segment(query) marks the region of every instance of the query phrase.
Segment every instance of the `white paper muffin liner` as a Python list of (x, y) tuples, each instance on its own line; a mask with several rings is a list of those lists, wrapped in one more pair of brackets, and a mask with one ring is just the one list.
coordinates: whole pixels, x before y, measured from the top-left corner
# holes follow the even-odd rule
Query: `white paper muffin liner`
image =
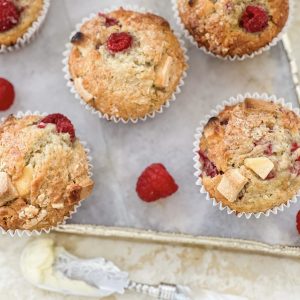
[(200, 176), (202, 172), (202, 165), (200, 161), (200, 157), (199, 153), (200, 149), (200, 141), (203, 133), (204, 127), (207, 123), (210, 118), (217, 116), (220, 112), (224, 110), (225, 106), (232, 105), (242, 102), (247, 98), (261, 99), (267, 101), (271, 101), (280, 104), (286, 108), (293, 111), (300, 117), (300, 110), (297, 108), (293, 108), (292, 103), (286, 103), (283, 98), (278, 98), (274, 95), (263, 94), (255, 93), (253, 94), (249, 93), (243, 94), (245, 95), (240, 94), (236, 97), (232, 97), (225, 101), (223, 101), (221, 105), (219, 105), (208, 114), (204, 117), (203, 121), (201, 121), (199, 126), (196, 130), (196, 134), (194, 136), (195, 140), (193, 144), (193, 151), (194, 155), (193, 159), (195, 163), (193, 167), (197, 170), (194, 174), (197, 179), (195, 184), (200, 187), (200, 193), (206, 195), (206, 200), (211, 201), (213, 205), (222, 211), (226, 211), (228, 215), (235, 214), (238, 218), (245, 217), (249, 219), (253, 216), (258, 219), (263, 215), (268, 217), (271, 213), (275, 215), (279, 212), (281, 212), (285, 209), (290, 207), (292, 203), (297, 203), (297, 197), (300, 196), (300, 191), (291, 199), (284, 203), (279, 206), (275, 207), (264, 212), (252, 213), (241, 212), (239, 213), (225, 205), (220, 201), (218, 202), (215, 198), (211, 198), (209, 194), (205, 189), (202, 183), (202, 180)]
[(19, 37), (17, 41), (14, 45), (10, 46), (0, 45), (0, 54), (2, 53), (6, 53), (11, 52), (17, 50), (19, 50), (28, 44), (32, 41), (33, 41), (36, 36), (46, 17), (50, 4), (50, 0), (43, 0), (44, 4), (39, 16), (36, 21), (35, 20), (32, 24), (23, 35), (23, 36)]
[[(12, 237), (17, 236), (21, 237), (25, 235), (26, 236), (46, 234), (50, 233), (50, 231), (56, 228), (60, 225), (65, 225), (66, 221), (72, 218), (72, 214), (73, 216), (77, 211), (81, 205), (82, 201), (86, 199), (82, 199), (76, 206), (75, 204), (73, 211), (70, 211), (69, 216), (65, 216), (63, 220), (54, 226), (51, 227), (46, 229), (36, 230), (24, 230), (20, 229), (12, 230), (6, 230), (0, 226), (0, 230), (2, 234), (8, 234)], [(90, 156), (90, 152), (91, 152), (87, 145), (88, 144), (84, 141), (80, 141), (81, 144), (84, 148), (87, 157), (89, 170), (88, 170), (90, 178), (91, 177), (93, 176), (93, 172), (92, 157)], [(20, 111), (15, 114), (14, 115), (19, 118), (21, 118), (25, 116), (34, 115), (46, 116), (49, 113), (42, 113), (38, 111), (30, 112), (32, 111), (28, 111), (24, 112)], [(4, 117), (0, 119), (2, 123), (6, 118), (7, 117)]]
[(289, 0), (289, 14), (288, 19), (285, 25), (280, 33), (275, 37), (274, 37), (272, 41), (265, 46), (257, 50), (250, 54), (246, 54), (241, 56), (237, 55), (233, 56), (227, 55), (225, 56), (217, 55), (211, 52), (203, 46), (199, 46), (194, 38), (185, 27), (183, 23), (180, 18), (177, 4), (177, 0), (172, 0), (172, 6), (174, 14), (177, 24), (180, 28), (183, 33), (185, 38), (192, 44), (207, 54), (222, 60), (236, 61), (242, 61), (249, 58), (252, 58), (265, 52), (270, 50), (270, 48), (276, 45), (282, 38), (287, 31), (292, 21), (294, 10), (294, 0)]
[[(176, 101), (176, 95), (181, 92), (181, 88), (184, 84), (184, 80), (187, 75), (186, 71), (184, 71), (178, 84), (175, 90), (170, 98), (157, 110), (147, 114), (146, 116), (139, 118), (131, 118), (127, 120), (120, 117), (110, 116), (97, 110), (85, 102), (77, 92), (75, 88), (74, 84), (71, 80), (71, 76), (69, 72), (68, 61), (72, 46), (71, 41), (65, 45), (66, 49), (63, 53), (63, 61), (62, 59), (63, 67), (64, 77), (67, 81), (67, 86), (72, 94), (74, 94), (75, 98), (79, 100), (82, 105), (89, 111), (93, 114), (97, 114), (99, 118), (108, 120), (117, 123), (121, 122), (125, 124), (129, 122), (136, 123), (139, 121), (145, 121), (149, 118), (154, 118), (157, 113), (163, 113), (164, 109), (169, 107), (172, 101)], [(143, 13), (148, 12), (153, 13), (159, 16), (159, 14), (143, 7), (136, 6), (132, 5), (121, 5), (122, 8), (139, 12)], [(82, 19), (80, 23), (75, 26), (76, 29), (70, 34), (69, 41), (70, 41), (74, 34), (79, 31), (82, 25), (93, 18), (98, 14), (92, 13), (87, 17)], [(186, 63), (189, 59), (187, 55), (187, 50), (184, 41), (180, 38), (180, 34), (173, 30), (173, 32), (177, 38), (179, 42), (183, 52)], [(107, 9), (103, 9), (102, 12), (107, 13), (111, 12), (120, 8), (120, 6), (114, 6)]]

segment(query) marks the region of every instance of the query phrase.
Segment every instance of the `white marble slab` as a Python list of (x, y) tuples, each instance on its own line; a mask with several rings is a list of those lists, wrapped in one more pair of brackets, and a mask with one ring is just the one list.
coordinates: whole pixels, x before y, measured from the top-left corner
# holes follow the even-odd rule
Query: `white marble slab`
[[(94, 178), (96, 186), (93, 195), (82, 206), (71, 222), (78, 223), (136, 227), (164, 231), (180, 232), (201, 235), (223, 236), (257, 240), (273, 243), (297, 244), (299, 240), (295, 227), (295, 216), (300, 204), (293, 205), (290, 209), (279, 215), (248, 220), (240, 219), (217, 210), (198, 193), (193, 174), (192, 147), (194, 131), (202, 117), (223, 100), (232, 95), (249, 91), (274, 93), (297, 105), (286, 57), (281, 44), (255, 59), (242, 62), (224, 62), (206, 55), (189, 44), (190, 67), (186, 83), (177, 99), (166, 112), (152, 120), (134, 125), (115, 124), (102, 120), (86, 111), (81, 106), (68, 91), (61, 69), (62, 52), (74, 25), (92, 12), (98, 12), (107, 7), (124, 3), (135, 4), (156, 10), (174, 24), (170, 0), (130, 0), (126, 1), (90, 0), (52, 0), (48, 17), (37, 39), (22, 51), (0, 56), (0, 76), (8, 78), (14, 83), (17, 94), (16, 103), (7, 114), (23, 110), (37, 110), (49, 112), (60, 112), (70, 116), (77, 129), (77, 134), (89, 143), (94, 159)], [(136, 181), (142, 169), (153, 162), (163, 162), (176, 179), (180, 187), (179, 191), (168, 199), (151, 204), (141, 203), (135, 192)]]

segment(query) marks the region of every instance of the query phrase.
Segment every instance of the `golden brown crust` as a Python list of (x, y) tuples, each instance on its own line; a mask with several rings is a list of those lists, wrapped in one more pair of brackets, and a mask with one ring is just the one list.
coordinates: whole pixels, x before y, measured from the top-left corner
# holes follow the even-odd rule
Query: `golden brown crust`
[(8, 117), (0, 126), (0, 175), (9, 183), (10, 189), (2, 185), (2, 191), (6, 191), (0, 197), (0, 226), (6, 230), (23, 229), (31, 230), (38, 229), (47, 229), (63, 221), (64, 217), (69, 215), (79, 201), (87, 197), (93, 189), (93, 183), (88, 174), (88, 161), (83, 147), (77, 139), (71, 143), (69, 133), (57, 133), (55, 124), (49, 124), (44, 128), (38, 128), (37, 124), (42, 117), (35, 115), (19, 118), (12, 116)]
[(10, 46), (15, 44), (19, 38), (23, 36), (28, 30), (35, 21), (37, 20), (41, 13), (44, 4), (44, 0), (12, 0), (18, 9), (22, 11), (20, 16), (20, 20), (18, 24), (14, 27), (9, 30), (4, 32), (0, 32), (0, 45)]
[[(97, 16), (83, 25), (80, 30), (83, 35), (82, 39), (74, 44), (69, 59), (69, 69), (77, 91), (86, 102), (97, 110), (109, 116), (119, 117), (126, 120), (140, 118), (159, 109), (173, 94), (186, 68), (184, 54), (177, 39), (173, 33), (167, 21), (160, 17), (149, 13), (141, 13), (125, 10), (121, 8), (108, 14), (109, 17), (117, 19), (119, 23), (109, 27), (105, 26), (105, 17)], [(129, 32), (133, 37), (133, 46), (125, 51), (112, 54), (107, 50), (106, 41), (113, 32)]]
[[(214, 198), (237, 212), (264, 212), (285, 203), (297, 194), (300, 187), (300, 163), (298, 159), (300, 155), (300, 118), (293, 112), (277, 104), (255, 99), (246, 99), (243, 103), (227, 107), (217, 116), (210, 120), (205, 127), (203, 135), (200, 141), (200, 150), (216, 167), (218, 171), (217, 176), (211, 177), (203, 170), (202, 175), (202, 181), (211, 198)], [(247, 178), (247, 182), (234, 201), (227, 200), (218, 188), (226, 172), (235, 168), (243, 176)], [(249, 158), (260, 159), (265, 156), (274, 166), (271, 177), (263, 179), (249, 167), (245, 165), (245, 160)], [(298, 150), (295, 145), (299, 146)]]
[[(178, 0), (178, 8), (180, 17), (185, 27), (194, 38), (200, 47), (204, 46), (209, 51), (217, 55), (224, 56), (242, 56), (246, 54), (250, 54), (267, 45), (281, 32), (287, 21), (289, 13), (289, 4), (288, 0), (221, 0), (217, 1), (209, 0)], [(251, 33), (241, 28), (239, 23), (243, 12), (248, 5), (257, 5), (266, 9), (269, 14), (270, 18), (267, 28), (260, 32), (256, 33)]]

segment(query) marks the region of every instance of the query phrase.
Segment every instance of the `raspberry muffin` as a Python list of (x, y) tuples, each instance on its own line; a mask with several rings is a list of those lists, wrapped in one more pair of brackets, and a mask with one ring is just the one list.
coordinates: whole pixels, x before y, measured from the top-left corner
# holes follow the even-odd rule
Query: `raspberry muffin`
[(68, 118), (59, 114), (53, 114), (48, 116), (31, 115), (18, 118), (11, 115), (0, 125), (0, 226), (5, 230), (36, 230), (47, 229), (60, 223), (72, 212), (77, 204), (91, 193), (93, 187), (93, 183), (89, 176), (88, 163), (87, 157), (84, 149), (75, 135), (74, 127)]
[(203, 47), (209, 52), (222, 57), (241, 57), (245, 55), (250, 55), (260, 49), (270, 44), (278, 35), (283, 29), (287, 21), (289, 13), (289, 0), (221, 0), (217, 1), (209, 0), (176, 0), (179, 16), (185, 28), (197, 43), (199, 47)]
[(161, 108), (171, 97), (176, 90), (186, 69), (186, 64), (184, 52), (167, 21), (160, 17), (150, 13), (141, 13), (121, 8), (107, 14), (100, 13), (83, 24), (78, 32), (71, 39), (72, 47), (68, 61), (69, 71), (77, 92), (84, 101), (109, 119), (114, 118), (125, 120), (134, 120), (145, 117)]
[(209, 120), (205, 127), (200, 142), (199, 158), (201, 163), (202, 179), (202, 184), (211, 197), (238, 213), (254, 213), (265, 212), (286, 203), (296, 195), (300, 188), (300, 119), (298, 115), (279, 104), (262, 100), (247, 98), (241, 103), (230, 106), (226, 106), (224, 110)]
[(23, 37), (25, 33), (27, 33), (29, 29), (32, 25), (42, 14), (45, 0), (0, 0), (0, 46), (11, 46), (15, 45), (18, 41), (18, 39)]

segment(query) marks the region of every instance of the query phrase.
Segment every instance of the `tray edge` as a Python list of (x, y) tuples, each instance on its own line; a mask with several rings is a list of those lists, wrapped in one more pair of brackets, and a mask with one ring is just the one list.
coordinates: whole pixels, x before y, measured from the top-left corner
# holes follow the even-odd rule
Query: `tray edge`
[(245, 252), (257, 254), (262, 254), (272, 256), (278, 256), (292, 258), (300, 258), (300, 247), (283, 245), (272, 245), (255, 241), (229, 238), (202, 236), (194, 236), (185, 234), (162, 232), (157, 232), (149, 230), (145, 230), (122, 227), (112, 227), (93, 225), (68, 224), (66, 225), (62, 225), (55, 229), (54, 231), (62, 233), (73, 234), (88, 236), (93, 236), (103, 238), (107, 238), (124, 239), (136, 242), (148, 242), (161, 243), (175, 245), (186, 245), (190, 247), (198, 247)]

